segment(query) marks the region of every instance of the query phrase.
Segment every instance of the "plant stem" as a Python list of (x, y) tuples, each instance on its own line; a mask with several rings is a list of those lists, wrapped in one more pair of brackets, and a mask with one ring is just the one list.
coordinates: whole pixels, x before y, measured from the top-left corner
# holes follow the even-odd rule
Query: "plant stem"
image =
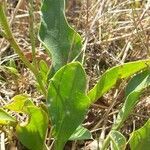
[(47, 96), (47, 93), (44, 85), (41, 79), (37, 70), (29, 61), (25, 56), (20, 47), (13, 36), (7, 20), (7, 19), (4, 9), (4, 1), (2, 0), (0, 0), (0, 24), (2, 27), (4, 31), (3, 33), (3, 31), (1, 32), (4, 36), (9, 42), (13, 49), (14, 49), (15, 53), (17, 53), (20, 58), (27, 67), (32, 71), (35, 76), (36, 79), (39, 84), (42, 91), (45, 97)]
[(110, 138), (109, 134), (108, 134), (102, 145), (102, 146), (101, 150), (106, 150), (104, 149), (108, 148), (110, 142)]
[(33, 4), (33, 0), (29, 0), (29, 22), (30, 26), (29, 30), (30, 38), (32, 49), (32, 58), (34, 66), (37, 66), (36, 61), (36, 56), (35, 58), (36, 53), (35, 42), (35, 37), (34, 22), (34, 11)]
[(33, 68), (29, 61), (27, 60), (19, 46), (15, 40), (13, 36), (9, 26), (8, 23), (6, 16), (4, 12), (4, 7), (1, 1), (0, 6), (0, 23), (3, 29), (4, 29), (4, 33), (3, 36), (5, 33), (5, 38), (9, 41), (11, 45), (14, 49), (14, 50), (19, 56), (25, 64), (30, 70), (33, 70)]

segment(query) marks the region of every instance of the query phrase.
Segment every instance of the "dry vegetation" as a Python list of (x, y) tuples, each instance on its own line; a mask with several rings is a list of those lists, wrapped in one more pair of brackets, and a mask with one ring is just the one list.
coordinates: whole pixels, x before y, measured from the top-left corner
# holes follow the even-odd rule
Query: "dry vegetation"
[[(150, 0), (100, 0), (71, 0), (67, 2), (67, 9), (66, 11), (69, 23), (76, 28), (83, 38), (83, 49), (85, 57), (85, 65), (91, 88), (97, 80), (99, 76), (109, 68), (118, 64), (131, 61), (149, 58), (150, 54)], [(42, 97), (36, 89), (34, 78), (29, 71), (18, 58), (9, 45), (3, 38), (0, 38), (0, 106), (1, 106), (9, 102), (14, 95), (22, 93), (26, 93), (32, 96), (37, 104), (42, 100)], [(82, 149), (90, 149), (94, 150), (97, 144), (98, 139), (101, 141), (107, 134), (116, 117), (118, 111), (122, 104), (124, 95), (124, 89), (126, 82), (124, 81), (115, 88), (113, 89), (98, 101), (92, 105), (84, 122), (84, 125), (93, 133), (94, 141), (77, 142), (73, 143), (68, 142), (65, 148), (69, 150)], [(31, 49), (30, 44), (28, 26), (29, 26), (28, 11), (28, 3), (23, 0), (7, 0), (8, 16), (14, 34), (16, 38), (29, 60), (33, 61), (30, 54)], [(122, 131), (126, 137), (135, 129), (143, 125), (150, 115), (150, 98), (149, 96), (150, 92), (148, 89), (141, 98), (141, 101), (122, 129)], [(14, 139), (10, 140), (8, 136), (4, 137), (2, 133), (0, 140), (5, 139), (5, 144), (8, 146), (12, 146), (15, 150), (17, 146), (19, 150), (18, 142)], [(39, 21), (39, 16), (40, 0), (35, 0), (35, 9), (36, 27), (38, 33)], [(12, 72), (2, 66), (10, 64), (14, 66), (14, 62), (19, 71), (19, 76), (15, 76)], [(36, 40), (36, 47), (38, 51), (37, 56), (40, 59), (46, 59), (46, 54), (42, 54), (43, 47)], [(13, 150), (9, 147), (8, 149)]]

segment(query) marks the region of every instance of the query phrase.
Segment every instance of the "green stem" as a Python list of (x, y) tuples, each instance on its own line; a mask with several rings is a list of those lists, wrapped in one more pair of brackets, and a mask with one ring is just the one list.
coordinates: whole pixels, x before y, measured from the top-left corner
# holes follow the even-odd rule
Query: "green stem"
[(33, 5), (33, 0), (29, 0), (29, 20), (30, 26), (29, 31), (31, 43), (32, 49), (32, 58), (34, 66), (37, 66), (36, 61), (36, 56), (35, 58), (36, 54), (35, 41), (35, 37), (34, 22), (34, 12), (33, 14), (34, 10)]
[(108, 149), (108, 147), (110, 143), (110, 138), (109, 134), (108, 134), (102, 145), (102, 146), (101, 150), (105, 150), (107, 147)]
[(38, 82), (43, 93), (46, 98), (47, 94), (47, 93), (42, 81), (37, 70), (29, 61), (25, 56), (20, 47), (16, 41), (13, 36), (7, 20), (7, 19), (4, 9), (4, 1), (2, 0), (0, 0), (0, 24), (2, 27), (4, 31), (5, 32), (0, 32), (4, 34), (1, 35), (5, 35), (4, 36), (9, 42), (13, 49), (14, 49), (15, 53), (17, 53), (20, 58), (28, 68), (32, 71), (36, 78), (37, 82)]

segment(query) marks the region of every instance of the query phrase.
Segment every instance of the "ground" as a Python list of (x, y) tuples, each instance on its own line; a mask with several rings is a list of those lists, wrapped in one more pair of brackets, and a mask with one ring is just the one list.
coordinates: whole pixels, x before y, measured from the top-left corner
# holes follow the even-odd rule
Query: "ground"
[[(84, 64), (88, 76), (89, 86), (90, 90), (98, 80), (98, 79), (105, 71), (113, 66), (137, 60), (148, 59), (150, 55), (150, 1), (142, 1), (108, 0), (73, 0), (71, 1), (67, 1), (66, 9), (66, 13), (68, 21), (78, 32), (83, 37), (83, 47), (85, 63)], [(8, 42), (1, 37), (0, 42), (0, 106), (2, 106), (6, 103), (8, 103), (13, 96), (22, 93), (26, 93), (32, 97), (37, 104), (44, 99), (39, 92), (36, 91), (35, 80), (31, 73), (24, 65), (13, 51)], [(88, 128), (92, 133), (95, 140), (76, 142), (75, 143), (69, 142), (66, 145), (66, 149), (80, 149), (85, 148), (94, 150), (95, 142), (98, 138), (103, 139), (109, 131), (124, 100), (124, 91), (127, 81), (122, 81), (108, 93), (91, 106), (83, 125)], [(14, 35), (27, 58), (32, 62), (31, 49), (31, 44), (29, 38), (28, 2), (22, 0), (22, 4), (17, 8), (17, 1), (21, 2), (21, 0), (7, 0), (7, 15)], [(128, 137), (132, 131), (142, 126), (150, 116), (150, 92), (148, 88), (141, 97), (141, 100), (122, 128), (122, 133)], [(40, 15), (39, 11), (40, 7), (40, 0), (36, 0), (34, 5), (35, 9), (35, 28), (38, 30), (40, 23)], [(39, 59), (47, 59), (47, 54), (42, 50), (44, 49), (38, 40), (36, 42), (36, 48), (38, 52), (36, 56)], [(11, 143), (6, 135), (5, 139), (5, 143), (7, 147), (13, 144), (13, 147), (19, 147), (18, 149), (22, 148), (14, 138)], [(19, 75), (4, 67), (9, 64), (14, 65), (17, 67)], [(50, 60), (47, 60), (48, 65), (50, 65)]]

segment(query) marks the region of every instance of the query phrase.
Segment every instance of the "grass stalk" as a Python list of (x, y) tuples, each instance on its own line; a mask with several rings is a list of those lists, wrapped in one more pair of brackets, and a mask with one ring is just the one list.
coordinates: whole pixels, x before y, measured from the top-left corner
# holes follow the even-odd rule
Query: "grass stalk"
[(34, 21), (34, 11), (33, 0), (29, 0), (29, 23), (30, 25), (29, 30), (30, 38), (32, 49), (32, 58), (34, 66), (37, 66), (36, 61), (36, 54), (35, 41), (36, 43), (35, 36)]

